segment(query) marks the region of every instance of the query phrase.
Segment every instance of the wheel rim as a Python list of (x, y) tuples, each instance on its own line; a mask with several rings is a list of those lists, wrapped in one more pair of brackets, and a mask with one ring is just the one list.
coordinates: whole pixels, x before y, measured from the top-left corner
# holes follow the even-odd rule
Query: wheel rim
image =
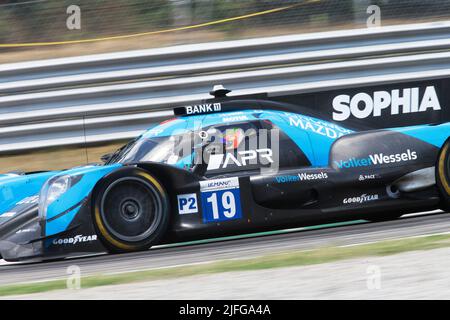
[(162, 203), (158, 192), (153, 185), (141, 179), (132, 177), (126, 177), (115, 181), (105, 190), (101, 204), (101, 217), (106, 229), (116, 238), (123, 241), (133, 243), (143, 241), (153, 234), (158, 227), (162, 218)]

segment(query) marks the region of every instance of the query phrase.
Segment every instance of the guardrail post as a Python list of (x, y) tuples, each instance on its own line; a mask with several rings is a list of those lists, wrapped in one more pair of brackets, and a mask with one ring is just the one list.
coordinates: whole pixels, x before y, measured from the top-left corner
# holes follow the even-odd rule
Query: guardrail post
[(372, 4), (375, 4), (370, 0), (353, 0), (353, 6), (354, 20), (356, 24), (365, 26), (367, 21), (368, 15), (366, 11), (368, 7)]
[(192, 23), (192, 1), (190, 0), (170, 0), (172, 3), (172, 13), (173, 25), (176, 26), (183, 26), (188, 25)]

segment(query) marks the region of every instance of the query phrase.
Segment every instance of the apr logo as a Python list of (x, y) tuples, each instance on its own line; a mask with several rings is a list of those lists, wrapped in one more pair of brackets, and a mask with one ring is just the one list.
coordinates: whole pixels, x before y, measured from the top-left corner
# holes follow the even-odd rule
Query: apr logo
[(393, 115), (413, 113), (424, 112), (430, 110), (438, 111), (442, 109), (434, 86), (429, 86), (424, 89), (423, 95), (420, 95), (419, 88), (406, 88), (401, 91), (397, 89), (390, 91), (375, 91), (372, 96), (363, 92), (357, 94), (352, 97), (348, 95), (342, 95), (336, 96), (333, 100), (333, 120), (340, 121), (344, 121), (352, 116), (359, 119), (364, 119), (371, 116), (378, 117), (388, 114)]
[(413, 161), (418, 159), (417, 152), (409, 149), (405, 152), (396, 154), (386, 155), (382, 153), (369, 155), (367, 158), (351, 158), (347, 160), (334, 161), (334, 166), (340, 169), (345, 169), (362, 167), (366, 167), (376, 165), (380, 165), (396, 163), (404, 162)]
[(230, 165), (234, 165), (240, 167), (249, 165), (257, 163), (258, 158), (266, 163), (274, 163), (272, 150), (267, 148), (262, 149), (238, 151), (235, 157), (233, 153), (219, 154), (212, 154), (209, 159), (207, 170), (211, 170), (224, 169)]

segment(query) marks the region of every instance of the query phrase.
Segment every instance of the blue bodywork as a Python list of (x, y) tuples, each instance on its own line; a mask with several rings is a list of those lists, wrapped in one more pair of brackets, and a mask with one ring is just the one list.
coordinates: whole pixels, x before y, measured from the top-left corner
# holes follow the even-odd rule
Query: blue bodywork
[(439, 148), (441, 148), (449, 137), (450, 133), (450, 123), (447, 123), (439, 125), (423, 125), (408, 127), (390, 129), (393, 131), (396, 131), (410, 136), (420, 140), (426, 142)]
[(106, 175), (123, 165), (118, 164), (103, 166), (94, 166), (82, 167), (65, 171), (53, 176), (52, 180), (56, 179), (61, 176), (80, 177), (80, 180), (56, 200), (48, 206), (46, 216), (46, 221), (45, 236), (50, 236), (65, 231), (76, 215), (98, 181)]
[(10, 174), (0, 175), (0, 216), (6, 212), (11, 210), (27, 198), (36, 197), (44, 183), (51, 177), (58, 173), (57, 171), (55, 172), (47, 172), (28, 175), (18, 175)]

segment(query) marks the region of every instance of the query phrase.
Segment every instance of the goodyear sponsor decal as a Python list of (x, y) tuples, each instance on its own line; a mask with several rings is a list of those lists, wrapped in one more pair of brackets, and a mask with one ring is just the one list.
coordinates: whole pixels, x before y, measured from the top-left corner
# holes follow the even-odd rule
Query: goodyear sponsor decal
[(379, 199), (379, 195), (377, 194), (371, 194), (373, 195), (367, 194), (362, 194), (362, 195), (354, 197), (346, 198), (343, 201), (344, 204), (362, 204), (368, 202), (375, 201)]
[(54, 239), (52, 243), (55, 245), (75, 245), (81, 243), (85, 243), (95, 241), (97, 240), (97, 235), (91, 235), (87, 236), (81, 235), (76, 235), (75, 237), (67, 238), (58, 238)]

